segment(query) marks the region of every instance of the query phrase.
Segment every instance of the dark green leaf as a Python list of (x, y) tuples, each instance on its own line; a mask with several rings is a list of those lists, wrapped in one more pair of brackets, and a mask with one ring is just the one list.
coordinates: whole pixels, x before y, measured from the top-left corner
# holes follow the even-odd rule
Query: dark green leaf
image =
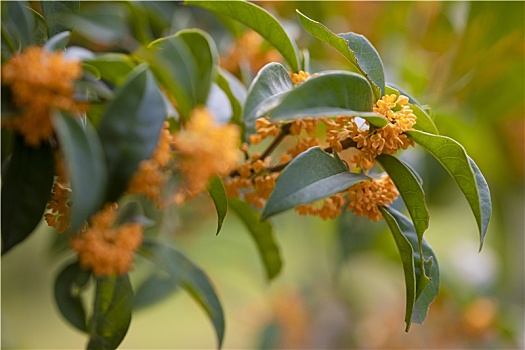
[(110, 185), (107, 192), (107, 200), (114, 201), (124, 192), (127, 187), (129, 179), (133, 176), (141, 161), (150, 157), (157, 145), (162, 125), (165, 119), (165, 111), (164, 102), (159, 88), (153, 76), (149, 71), (146, 64), (142, 64), (134, 69), (129, 75), (126, 81), (115, 93), (115, 97), (106, 108), (99, 125), (99, 133), (106, 156)]
[(1, 214), (2, 255), (27, 238), (33, 231), (41, 220), (50, 197), (54, 174), (54, 158), (52, 148), (47, 144), (43, 144), (37, 149), (25, 145), (22, 137), (16, 136), (13, 151), (6, 169), (2, 169)]
[(125, 223), (138, 223), (145, 227), (153, 225), (154, 221), (145, 216), (143, 207), (139, 201), (135, 200), (124, 200), (119, 203), (119, 207), (118, 214), (117, 218), (115, 222), (115, 227)]
[[(423, 246), (422, 250), (424, 259), (425, 274), (422, 274), (420, 257), (417, 252), (418, 242), (418, 238), (413, 225), (404, 215), (392, 208), (380, 208), (392, 231), (400, 230), (412, 246), (416, 281), (416, 300), (414, 308), (412, 312), (411, 322), (422, 323), (425, 319), (427, 315), (429, 306), (437, 296), (439, 292), (439, 269), (437, 259), (432, 249), (425, 239), (423, 239)], [(400, 251), (402, 255), (408, 253)], [(407, 316), (410, 315), (407, 311)]]
[(212, 81), (214, 81), (217, 73), (218, 51), (210, 35), (203, 31), (196, 29), (180, 31), (174, 35), (156, 40), (149, 45), (147, 49), (140, 54), (153, 63), (152, 68), (159, 80), (173, 96), (178, 103), (179, 113), (187, 120), (195, 107), (206, 103), (211, 87)]
[(218, 235), (222, 226), (225, 217), (227, 212), (228, 204), (228, 200), (224, 186), (221, 179), (217, 176), (214, 176), (210, 181), (208, 189), (209, 192), (215, 205), (218, 217), (218, 222), (216, 234)]
[(143, 282), (139, 286), (135, 293), (133, 310), (143, 309), (151, 306), (173, 295), (178, 289), (180, 281), (172, 276), (161, 271), (163, 273), (154, 272)]
[(242, 107), (245, 101), (247, 93), (246, 89), (242, 83), (234, 76), (230, 73), (224, 70), (219, 69), (218, 76), (217, 74), (216, 82), (221, 89), (225, 92), (229, 99), (232, 110), (232, 121), (238, 125), (244, 128), (244, 125), (242, 121)]
[(258, 6), (248, 2), (240, 1), (199, 1), (187, 0), (184, 4), (198, 6), (232, 18), (240, 22), (249, 27), (258, 33), (278, 50), (288, 63), (293, 71), (296, 72), (300, 69), (300, 54), (296, 44), (285, 31), (277, 19), (265, 10)]
[[(414, 309), (416, 298), (416, 281), (414, 252), (415, 251), (394, 217), (383, 207), (379, 207), (385, 220), (389, 227), (401, 257), (405, 277), (406, 297), (406, 306), (405, 317), (406, 327), (405, 331), (409, 331), (411, 323), (412, 314)], [(416, 251), (418, 250), (416, 241)]]
[(2, 15), (2, 42), (5, 43), (10, 50), (12, 55), (33, 42), (32, 37), (35, 27), (35, 20), (28, 7), (26, 1), (2, 1), (1, 5), (2, 9), (1, 13)]
[(100, 209), (103, 204), (107, 181), (107, 175), (103, 152), (99, 138), (95, 130), (87, 120), (84, 127), (80, 118), (64, 115), (58, 113), (53, 117), (54, 124), (64, 157), (70, 178), (72, 190), (72, 212), (70, 226), (73, 233), (82, 227), (85, 221), (93, 214)]
[(302, 25), (309, 33), (330, 45), (340, 53), (359, 71), (366, 77), (372, 86), (375, 101), (379, 99), (384, 95), (385, 85), (385, 81), (383, 65), (379, 55), (376, 50), (372, 45), (364, 36), (353, 33), (344, 33), (336, 35), (322, 24), (309, 18), (297, 10)]
[(128, 330), (131, 320), (134, 295), (128, 274), (123, 275), (97, 278), (93, 311), (93, 314), (90, 325), (90, 337), (87, 349), (116, 349), (124, 338)]
[(70, 0), (66, 1), (58, 1), (55, 0), (51, 1), (42, 1), (41, 3), (43, 15), (47, 22), (49, 38), (63, 31), (69, 31), (73, 28), (73, 24), (71, 20), (71, 15), (78, 14), (80, 7), (80, 1), (74, 1)]
[(84, 61), (84, 63), (88, 64), (94, 67), (99, 71), (102, 78), (117, 85), (121, 85), (126, 80), (127, 76), (135, 67), (135, 63), (127, 55), (116, 53), (109, 53), (96, 56), (96, 58)]
[(149, 240), (144, 242), (141, 253), (156, 264), (160, 268), (168, 273), (181, 284), (184, 289), (202, 306), (210, 318), (215, 329), (218, 340), (218, 347), (220, 348), (222, 344), (224, 333), (224, 317), (222, 307), (212, 284), (204, 272), (190, 260), (180, 252), (172, 248), (163, 245), (155, 241)]
[(248, 230), (252, 237), (256, 245), (264, 265), (267, 277), (270, 280), (276, 277), (279, 273), (282, 267), (282, 261), (280, 255), (279, 249), (274, 238), (270, 222), (261, 220), (259, 213), (255, 210), (247, 203), (235, 198), (230, 198), (229, 202), (229, 206), (241, 220)]
[(388, 122), (384, 117), (372, 112), (373, 101), (372, 100), (372, 91), (368, 82), (360, 75), (344, 71), (328, 71), (309, 79), (288, 93), (279, 101), (279, 105), (269, 113), (272, 120), (286, 120), (309, 117), (323, 117), (340, 115), (359, 116), (365, 119), (373, 125), (379, 127), (384, 127)]
[(40, 46), (44, 45), (48, 38), (48, 34), (47, 25), (43, 16), (38, 12), (31, 8), (28, 8), (33, 16), (35, 25), (32, 36), (32, 45)]
[(483, 176), (476, 165), (468, 156), (463, 146), (453, 139), (444, 136), (434, 135), (420, 131), (413, 130), (406, 133), (415, 142), (421, 146), (436, 158), (453, 178), (461, 189), (469, 204), (476, 219), (480, 233), (480, 250), (482, 246), (492, 211), (490, 192), (487, 184)]
[(47, 50), (51, 52), (56, 51), (62, 51), (65, 49), (71, 35), (71, 32), (68, 31), (64, 31), (57, 34), (52, 37), (45, 43), (43, 47)]
[[(381, 154), (376, 159), (393, 181), (395, 185), (402, 197), (411, 217), (415, 227), (419, 241), (419, 247), (422, 246), (423, 235), (429, 224), (429, 214), (425, 199), (425, 195), (419, 181), (410, 168), (403, 162), (399, 159), (391, 155)], [(419, 252), (421, 248), (417, 250)]]
[(256, 119), (263, 117), (270, 111), (278, 105), (284, 97), (286, 93), (293, 89), (293, 84), (288, 72), (284, 66), (278, 63), (269, 63), (260, 70), (249, 87), (245, 102), (243, 114), (243, 120), (246, 126), (246, 134), (253, 134), (255, 131), (255, 123)]
[(360, 174), (350, 173), (344, 163), (339, 159), (334, 158), (318, 147), (313, 147), (298, 156), (287, 165), (277, 180), (275, 188), (267, 202), (262, 214), (263, 220), (271, 216), (305, 203), (309, 203), (326, 197), (344, 190), (356, 183), (363, 181), (370, 180), (369, 177)]
[(128, 12), (121, 2), (111, 3), (108, 2), (94, 6), (90, 6), (83, 9), (82, 13), (73, 17), (75, 28), (75, 33), (80, 34), (94, 43), (105, 45), (119, 45), (124, 46), (129, 45), (131, 39), (131, 35), (128, 23)]
[(84, 332), (88, 332), (86, 321), (86, 312), (82, 301), (81, 294), (82, 290), (86, 285), (91, 275), (88, 270), (81, 269), (78, 262), (74, 262), (63, 269), (57, 277), (54, 288), (54, 293), (55, 301), (60, 312), (65, 317), (67, 321), (78, 329)]

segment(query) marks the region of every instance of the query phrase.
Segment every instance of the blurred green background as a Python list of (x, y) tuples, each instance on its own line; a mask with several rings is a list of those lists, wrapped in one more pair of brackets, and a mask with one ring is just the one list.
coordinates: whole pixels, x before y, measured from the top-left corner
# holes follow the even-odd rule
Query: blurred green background
[[(493, 215), (483, 250), (479, 254), (477, 226), (466, 201), (455, 184), (436, 162), (417, 150), (406, 151), (402, 156), (422, 174), (431, 216), (427, 239), (435, 250), (441, 269), (441, 290), (424, 325), (414, 325), (408, 334), (404, 332), (404, 288), (402, 267), (392, 239), (384, 222), (374, 223), (346, 214), (334, 221), (300, 217), (292, 211), (272, 219), (284, 261), (284, 270), (274, 282), (266, 282), (256, 249), (239, 221), (229, 214), (221, 234), (215, 238), (215, 215), (211, 201), (205, 197), (192, 202), (172, 217), (172, 236), (188, 255), (207, 272), (216, 287), (225, 309), (227, 327), (224, 348), (453, 348), (513, 349), (524, 347), (524, 181), (525, 77), (524, 44), (525, 2), (312, 2), (257, 2), (277, 16), (302, 47), (310, 50), (312, 72), (325, 69), (350, 69), (342, 56), (301, 29), (295, 9), (324, 24), (335, 33), (351, 31), (366, 35), (383, 58), (388, 82), (394, 83), (431, 108), (440, 132), (461, 142), (483, 172), (491, 189), (493, 204)], [(53, 280), (65, 261), (50, 250), (57, 233), (42, 225), (31, 238), (2, 258), (2, 348), (80, 348), (85, 345), (86, 337), (66, 324), (56, 310), (52, 293)], [(214, 348), (215, 339), (211, 325), (200, 307), (184, 292), (175, 292), (173, 296), (153, 306), (137, 311), (121, 348)], [(108, 6), (118, 6), (118, 20), (99, 24), (137, 35), (137, 19), (130, 14), (142, 12), (150, 23), (141, 22), (154, 38), (183, 28), (200, 27), (211, 33), (224, 57), (234, 39), (229, 29), (239, 29), (203, 10), (185, 7), (169, 2), (134, 2), (135, 12), (117, 4), (88, 2), (80, 6), (85, 14), (105, 12)], [(102, 42), (94, 49), (107, 50), (115, 43)], [(137, 276), (148, 267), (137, 261)], [(81, 35), (75, 40), (84, 45), (86, 40)]]

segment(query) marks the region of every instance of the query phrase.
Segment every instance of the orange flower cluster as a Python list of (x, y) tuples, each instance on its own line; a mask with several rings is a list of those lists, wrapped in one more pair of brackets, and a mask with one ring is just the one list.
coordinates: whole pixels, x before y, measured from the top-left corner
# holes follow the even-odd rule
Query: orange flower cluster
[(334, 218), (341, 214), (343, 206), (347, 203), (342, 193), (338, 193), (321, 200), (317, 201), (313, 203), (306, 204), (298, 206), (294, 209), (301, 215), (304, 216), (309, 215), (318, 216), (325, 220)]
[(385, 206), (396, 200), (399, 195), (399, 193), (393, 182), (388, 175), (385, 174), (378, 179), (360, 182), (352, 186), (347, 190), (349, 207), (358, 216), (366, 216), (373, 221), (377, 221), (383, 217), (379, 209), (380, 206)]
[(117, 216), (117, 203), (106, 205), (104, 209), (100, 211), (91, 218), (91, 225), (85, 232), (74, 238), (70, 242), (70, 246), (77, 252), (81, 266), (92, 270), (95, 276), (99, 277), (117, 274), (123, 274), (131, 270), (133, 266), (133, 256), (136, 250), (140, 247), (143, 237), (143, 226), (137, 223), (126, 223), (116, 226), (115, 223)]
[(184, 180), (184, 188), (176, 194), (174, 199), (176, 203), (180, 203), (199, 194), (206, 189), (209, 181), (213, 175), (223, 176), (228, 174), (238, 166), (240, 155), (238, 144), (240, 137), (240, 129), (234, 125), (226, 125), (222, 126), (214, 125), (213, 119), (205, 108), (198, 108), (193, 111), (190, 120), (181, 131), (174, 136), (174, 146), (178, 154), (179, 161), (178, 167)]
[(292, 81), (294, 85), (298, 85), (302, 83), (307, 80), (310, 76), (310, 74), (301, 70), (297, 73), (291, 73), (290, 76)]
[(40, 47), (28, 47), (23, 52), (12, 57), (7, 63), (2, 66), (2, 83), (10, 87), (12, 92), (14, 105), (21, 109), (21, 115), (3, 122), (4, 126), (14, 129), (24, 136), (25, 142), (32, 147), (38, 147), (41, 143), (46, 141), (53, 136), (53, 126), (50, 118), (52, 110), (57, 109), (71, 113), (76, 115), (87, 110), (87, 104), (78, 103), (73, 100), (74, 87), (73, 82), (82, 76), (82, 70), (80, 61), (66, 60), (61, 52), (50, 52)]
[(220, 59), (221, 66), (225, 69), (233, 73), (237, 73), (242, 65), (248, 65), (252, 71), (257, 71), (268, 63), (281, 61), (281, 57), (277, 50), (270, 48), (267, 50), (263, 50), (264, 39), (256, 32), (252, 30), (248, 30), (240, 37), (239, 37), (226, 56)]
[(172, 148), (175, 138), (170, 132), (168, 122), (164, 122), (163, 128), (161, 131), (157, 145), (150, 159), (144, 160), (140, 162), (138, 170), (131, 179), (127, 189), (129, 193), (143, 194), (154, 201), (160, 207), (164, 204), (161, 196), (161, 192), (167, 181), (169, 175), (163, 170), (168, 166), (172, 159)]
[(67, 188), (61, 183), (55, 182), (53, 186), (52, 193), (52, 197), (48, 203), (47, 208), (51, 211), (43, 215), (48, 225), (51, 227), (57, 228), (59, 233), (62, 233), (68, 231), (70, 222), (71, 210), (69, 203), (71, 192), (71, 190)]

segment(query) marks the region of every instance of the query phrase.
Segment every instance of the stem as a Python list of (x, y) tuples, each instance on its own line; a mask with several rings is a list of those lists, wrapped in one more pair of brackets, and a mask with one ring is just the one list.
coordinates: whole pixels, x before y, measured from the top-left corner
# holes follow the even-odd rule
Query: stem
[(283, 126), (280, 132), (277, 136), (268, 147), (261, 155), (258, 159), (259, 160), (263, 160), (271, 154), (275, 149), (289, 133), (289, 129), (291, 128), (291, 123), (288, 123)]

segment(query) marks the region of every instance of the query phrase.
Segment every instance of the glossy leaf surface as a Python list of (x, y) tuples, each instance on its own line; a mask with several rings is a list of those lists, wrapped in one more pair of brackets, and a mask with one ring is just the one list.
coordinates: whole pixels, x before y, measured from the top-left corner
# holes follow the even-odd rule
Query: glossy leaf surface
[(386, 118), (372, 112), (372, 91), (368, 82), (361, 76), (357, 74), (343, 71), (329, 71), (309, 79), (288, 93), (279, 101), (279, 105), (269, 113), (272, 120), (285, 120), (308, 117), (324, 117), (340, 115), (356, 116), (357, 115), (365, 119), (375, 126), (382, 127), (387, 124)]
[(331, 156), (318, 147), (313, 147), (296, 157), (282, 172), (276, 182), (275, 188), (267, 202), (262, 214), (262, 218), (266, 219), (271, 216), (305, 203), (309, 203), (326, 197), (339, 192), (359, 182), (371, 179), (364, 175), (349, 172), (346, 166), (342, 161)]
[(469, 204), (475, 217), (480, 233), (480, 249), (481, 249), (491, 215), (492, 207), (489, 188), (484, 178), (476, 164), (470, 158), (461, 144), (454, 140), (446, 136), (434, 135), (419, 131), (413, 130), (406, 133), (414, 141), (435, 157), (449, 173), (458, 185), (463, 193)]
[(131, 321), (134, 296), (131, 283), (128, 274), (123, 275), (97, 278), (96, 280), (95, 299), (93, 309), (93, 315), (89, 326), (90, 337), (87, 349), (116, 349), (124, 338), (127, 332)]
[(68, 42), (72, 32), (66, 31), (57, 34), (52, 37), (45, 43), (43, 47), (49, 51), (53, 52), (54, 51), (60, 51), (64, 50)]
[(215, 205), (216, 210), (218, 218), (218, 222), (216, 234), (219, 234), (225, 217), (227, 212), (228, 204), (228, 200), (224, 186), (221, 179), (217, 176), (214, 176), (210, 181), (208, 188), (208, 192), (209, 192)]
[(278, 50), (288, 63), (293, 72), (297, 72), (300, 68), (301, 57), (295, 42), (286, 32), (279, 22), (268, 12), (262, 8), (249, 2), (241, 1), (200, 1), (186, 0), (184, 4), (198, 6), (232, 18), (240, 22), (249, 27), (258, 33)]
[(108, 53), (104, 54), (100, 54), (93, 59), (86, 60), (83, 62), (96, 68), (100, 74), (102, 78), (117, 85), (121, 85), (126, 80), (127, 76), (135, 67), (135, 63), (126, 55), (118, 53)]
[(384, 95), (385, 85), (384, 68), (379, 55), (376, 50), (368, 40), (364, 36), (350, 32), (348, 33), (335, 34), (322, 24), (309, 18), (297, 10), (302, 25), (309, 33), (331, 46), (340, 53), (368, 79), (372, 87), (375, 100), (379, 99)]
[(26, 146), (22, 138), (18, 136), (14, 138), (13, 151), (7, 164), (6, 170), (2, 169), (1, 214), (2, 255), (26, 239), (33, 231), (41, 220), (50, 197), (54, 174), (54, 159), (53, 152), (50, 146), (46, 144), (41, 145), (38, 149)]
[(102, 206), (107, 183), (107, 170), (100, 140), (95, 130), (88, 120), (83, 127), (82, 121), (78, 118), (58, 113), (54, 117), (54, 124), (64, 157), (70, 179), (72, 190), (72, 200), (70, 228), (72, 232), (75, 232), (83, 226), (84, 222)]
[(218, 347), (220, 348), (223, 340), (225, 327), (224, 318), (222, 307), (212, 284), (204, 272), (183, 254), (179, 251), (152, 240), (144, 241), (141, 253), (163, 270), (171, 275), (203, 308), (210, 318), (215, 330), (218, 341)]
[(125, 83), (115, 92), (115, 96), (105, 110), (99, 125), (99, 133), (105, 152), (110, 184), (106, 196), (108, 200), (115, 201), (125, 190), (131, 177), (137, 169), (140, 162), (150, 157), (157, 145), (161, 128), (165, 118), (165, 111), (163, 99), (158, 86), (153, 76), (148, 70), (146, 65), (140, 65), (129, 75)]
[(51, 37), (63, 31), (70, 31), (73, 27), (71, 20), (71, 16), (79, 12), (80, 6), (80, 1), (45, 1), (41, 2), (42, 11), (47, 23), (49, 36)]
[(282, 261), (279, 248), (275, 240), (270, 222), (261, 220), (260, 214), (247, 203), (235, 198), (231, 198), (229, 201), (229, 207), (236, 214), (246, 227), (251, 235), (255, 243), (258, 250), (265, 269), (267, 278), (271, 280), (277, 276), (281, 270), (282, 266)]

